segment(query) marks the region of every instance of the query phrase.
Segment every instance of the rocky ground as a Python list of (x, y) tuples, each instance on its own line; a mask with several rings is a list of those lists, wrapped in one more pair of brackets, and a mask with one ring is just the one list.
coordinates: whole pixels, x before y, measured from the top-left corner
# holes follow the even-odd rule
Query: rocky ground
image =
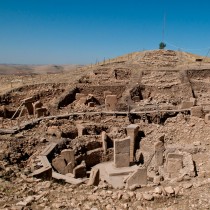
[[(209, 164), (210, 134), (209, 124), (204, 120), (204, 116), (200, 117), (191, 116), (187, 113), (180, 113), (165, 117), (161, 124), (153, 119), (149, 122), (141, 119), (135, 119), (135, 123), (139, 125), (139, 130), (144, 134), (141, 140), (141, 150), (146, 153), (153, 153), (154, 143), (160, 135), (165, 134), (165, 147), (169, 150), (185, 151), (191, 155), (195, 164), (196, 177), (185, 176), (180, 179), (165, 180), (155, 183), (150, 182), (147, 186), (133, 186), (127, 189), (123, 188), (116, 189), (101, 180), (98, 186), (89, 186), (85, 183), (76, 186), (56, 179), (48, 181), (27, 176), (31, 173), (31, 163), (50, 142), (66, 142), (66, 146), (75, 149), (79, 154), (85, 147), (93, 149), (97, 148), (99, 144), (88, 144), (101, 138), (101, 131), (106, 131), (111, 139), (125, 137), (125, 127), (130, 124), (127, 116), (109, 116), (93, 115), (89, 113), (104, 110), (103, 97), (100, 93), (107, 89), (116, 94), (120, 103), (124, 103), (127, 92), (131, 94), (131, 108), (138, 110), (148, 104), (153, 104), (151, 110), (161, 107), (178, 108), (183, 100), (187, 100), (191, 97), (195, 97), (199, 106), (208, 103), (209, 78), (208, 61), (203, 62), (203, 67), (195, 62), (196, 56), (190, 54), (171, 51), (150, 51), (148, 52), (135, 53), (102, 62), (102, 63), (56, 74), (39, 74), (30, 76), (26, 75), (1, 76), (0, 101), (0, 131), (13, 128), (24, 122), (33, 122), (36, 118), (24, 114), (18, 118), (10, 119), (23, 99), (32, 96), (42, 101), (49, 110), (50, 115), (67, 114), (73, 112), (83, 112), (88, 114), (62, 119), (55, 118), (49, 119), (45, 118), (15, 133), (10, 134), (0, 133), (0, 209), (66, 209), (117, 210), (123, 209), (128, 210), (145, 209), (149, 210), (158, 209), (172, 210), (179, 209), (210, 209), (209, 195), (210, 191), (210, 168)], [(102, 104), (90, 108), (79, 100), (71, 100), (74, 90), (87, 95), (90, 102), (94, 97)], [(83, 124), (86, 128), (86, 135), (77, 138), (77, 124)], [(136, 84), (141, 85), (140, 89), (136, 88)], [(133, 99), (138, 95), (138, 102)]]
[(1, 183), (0, 194), (1, 202), (0, 200), (1, 209), (79, 209), (90, 209), (94, 210), (99, 209), (116, 210), (125, 209), (133, 210), (138, 209), (142, 210), (145, 209), (163, 209), (167, 210), (184, 209), (209, 209), (210, 204), (209, 199), (209, 195), (210, 179), (194, 180), (190, 182), (171, 183), (166, 186), (153, 186), (136, 189), (125, 190), (123, 189), (113, 189), (105, 183), (100, 183), (100, 185), (96, 187), (88, 186), (84, 184), (76, 186), (60, 182), (50, 181), (44, 181), (37, 179), (29, 178), (25, 175), (26, 171), (21, 171), (16, 165), (11, 167), (6, 167), (4, 178), (1, 178), (0, 183)]

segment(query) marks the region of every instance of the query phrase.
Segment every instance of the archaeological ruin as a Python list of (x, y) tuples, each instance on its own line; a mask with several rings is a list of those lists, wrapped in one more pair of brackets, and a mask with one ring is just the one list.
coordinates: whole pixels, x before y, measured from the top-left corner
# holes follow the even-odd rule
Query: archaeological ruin
[[(70, 193), (72, 197), (62, 201), (62, 206), (52, 206), (52, 209), (89, 209), (84, 206), (89, 202), (92, 210), (94, 206), (98, 209), (144, 209), (153, 205), (160, 209), (168, 202), (174, 205), (174, 209), (181, 209), (179, 203), (189, 205), (180, 201), (183, 197), (199, 191), (204, 186), (209, 186), (210, 180), (209, 150), (210, 146), (210, 65), (209, 61), (198, 62), (195, 56), (183, 52), (167, 50), (155, 50), (135, 53), (97, 64), (76, 69), (81, 72), (78, 79), (70, 80), (71, 74), (66, 75), (70, 83), (56, 82), (45, 82), (27, 85), (22, 85), (0, 94), (0, 178), (6, 182), (15, 183), (24, 196), (15, 198), (9, 201), (3, 199), (0, 204), (11, 209), (41, 204), (37, 209), (46, 209), (41, 203), (52, 205), (54, 199), (58, 202), (59, 196), (53, 195), (60, 192), (60, 196)], [(34, 191), (41, 183), (50, 185), (45, 189)], [(5, 191), (0, 192), (0, 196), (7, 196)], [(110, 205), (108, 199), (113, 200)], [(26, 186), (23, 190), (21, 185)], [(31, 186), (29, 190), (27, 183)], [(116, 204), (120, 208), (115, 208)]]

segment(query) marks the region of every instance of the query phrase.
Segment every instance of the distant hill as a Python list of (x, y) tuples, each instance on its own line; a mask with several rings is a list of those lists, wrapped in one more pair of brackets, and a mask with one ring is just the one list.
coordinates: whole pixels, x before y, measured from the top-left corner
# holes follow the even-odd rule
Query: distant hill
[(23, 75), (40, 74), (52, 74), (66, 72), (81, 66), (75, 65), (20, 65), (0, 64), (0, 75), (12, 75), (10, 74), (17, 75)]
[(191, 66), (193, 69), (193, 66), (203, 65), (210, 68), (210, 57), (204, 57), (194, 54), (186, 52), (177, 51), (169, 50), (148, 50), (150, 51), (135, 52), (127, 54), (103, 61), (94, 65), (89, 65), (85, 66), (79, 65), (30, 65), (0, 64), (0, 75), (21, 75), (44, 74), (53, 74), (60, 73), (69, 72), (78, 68), (86, 69), (86, 67), (89, 68), (96, 69), (100, 66), (114, 67), (117, 63), (117, 65), (125, 66), (123, 65), (129, 66), (134, 65), (137, 67), (144, 69), (156, 69), (165, 68), (169, 69), (186, 67), (187, 66)]

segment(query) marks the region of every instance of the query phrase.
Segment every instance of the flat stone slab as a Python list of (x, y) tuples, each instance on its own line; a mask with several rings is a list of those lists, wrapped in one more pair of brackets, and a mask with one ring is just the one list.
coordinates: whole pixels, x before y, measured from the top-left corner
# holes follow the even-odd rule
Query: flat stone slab
[(52, 176), (52, 167), (48, 166), (45, 166), (41, 167), (41, 168), (34, 171), (33, 173), (29, 174), (29, 177), (33, 177), (40, 178), (47, 180), (51, 180)]
[(0, 134), (4, 135), (5, 134), (13, 134), (17, 131), (14, 129), (0, 129)]
[(138, 166), (136, 165), (130, 167), (126, 167), (116, 168), (113, 164), (113, 162), (110, 163), (112, 164), (107, 164), (105, 167), (105, 169), (108, 175), (111, 176), (127, 175), (133, 172), (138, 169)]
[(125, 186), (125, 182), (124, 181), (127, 176), (131, 173), (132, 173), (138, 169), (138, 166), (136, 165), (129, 167), (116, 168), (114, 165), (114, 162), (103, 162), (105, 163), (101, 163), (93, 167), (94, 168), (96, 168), (100, 170), (100, 179), (103, 180), (107, 181), (110, 184), (115, 188), (120, 188)]
[(139, 127), (139, 125), (135, 124), (131, 124), (127, 126), (126, 129), (138, 129)]
[(48, 156), (53, 150), (57, 145), (57, 143), (51, 143), (39, 154), (42, 156)]
[(51, 165), (47, 157), (45, 156), (41, 156), (37, 157), (39, 158), (41, 162), (44, 167), (51, 167)]
[(87, 178), (80, 179), (76, 179), (72, 177), (65, 175), (60, 174), (56, 172), (52, 172), (52, 177), (59, 180), (64, 180), (66, 182), (74, 185), (78, 185), (88, 180)]

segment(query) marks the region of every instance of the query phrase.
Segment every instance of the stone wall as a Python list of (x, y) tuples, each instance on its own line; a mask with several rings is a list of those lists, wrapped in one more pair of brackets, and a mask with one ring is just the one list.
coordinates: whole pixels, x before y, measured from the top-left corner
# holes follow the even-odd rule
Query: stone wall
[(104, 104), (105, 103), (104, 96), (104, 91), (110, 91), (113, 95), (117, 95), (118, 98), (121, 97), (121, 96), (125, 89), (125, 86), (123, 85), (117, 85), (103, 86), (99, 85), (101, 86), (78, 86), (79, 89), (81, 93), (85, 94), (87, 95), (91, 93), (100, 103), (100, 104)]

